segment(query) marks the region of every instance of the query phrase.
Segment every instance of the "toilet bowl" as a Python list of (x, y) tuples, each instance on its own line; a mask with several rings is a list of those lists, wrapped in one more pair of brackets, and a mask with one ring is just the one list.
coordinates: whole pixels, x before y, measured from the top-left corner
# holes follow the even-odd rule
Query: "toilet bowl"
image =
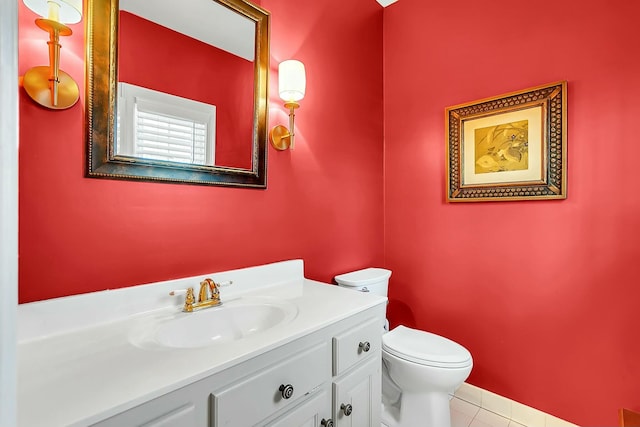
[[(382, 422), (389, 427), (450, 427), (450, 411), (449, 402), (450, 396), (470, 374), (473, 363), (471, 353), (461, 345), (442, 336), (400, 325), (389, 332), (383, 331), (382, 344)], [(369, 268), (334, 277), (338, 285), (364, 292), (372, 292), (386, 296), (391, 271), (378, 268)]]
[(446, 338), (430, 333), (401, 326), (382, 336), (383, 376), (388, 376), (383, 383), (383, 420), (387, 426), (407, 426), (446, 427), (450, 426), (450, 418), (449, 397), (469, 375), (472, 368), (472, 358), (470, 353), (462, 346)]

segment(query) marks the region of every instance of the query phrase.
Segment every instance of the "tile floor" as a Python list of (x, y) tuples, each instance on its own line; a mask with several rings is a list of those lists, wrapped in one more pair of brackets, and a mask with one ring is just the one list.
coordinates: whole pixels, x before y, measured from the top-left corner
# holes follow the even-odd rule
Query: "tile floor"
[(450, 403), (451, 409), (451, 427), (577, 427), (576, 425), (504, 397), (468, 384), (464, 383), (456, 392)]
[[(520, 403), (463, 382), (450, 401), (451, 413), (451, 427), (578, 427), (576, 425)], [(383, 423), (382, 427), (386, 427)]]

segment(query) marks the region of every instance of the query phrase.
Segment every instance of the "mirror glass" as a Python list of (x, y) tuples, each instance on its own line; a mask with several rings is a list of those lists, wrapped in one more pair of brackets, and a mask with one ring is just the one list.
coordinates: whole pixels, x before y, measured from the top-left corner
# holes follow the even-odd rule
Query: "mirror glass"
[(89, 0), (87, 24), (87, 84), (87, 126), (88, 156), (87, 177), (129, 179), (266, 188), (266, 127), (269, 13), (244, 0), (185, 0), (179, 3), (167, 0)]

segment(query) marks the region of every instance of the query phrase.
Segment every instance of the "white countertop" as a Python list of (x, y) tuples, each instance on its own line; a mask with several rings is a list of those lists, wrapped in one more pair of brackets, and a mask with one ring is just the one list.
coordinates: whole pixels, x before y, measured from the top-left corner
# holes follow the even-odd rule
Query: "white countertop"
[[(282, 263), (208, 275), (219, 281), (235, 275), (242, 277), (234, 291), (226, 293), (226, 298), (269, 298), (295, 305), (299, 311), (294, 319), (265, 331), (239, 340), (208, 347), (191, 349), (149, 348), (134, 344), (133, 334), (156, 318), (170, 316), (181, 310), (174, 300), (171, 305), (139, 312), (118, 308), (118, 315), (96, 316), (95, 311), (110, 312), (100, 302), (125, 301), (135, 291), (138, 299), (147, 292), (166, 292), (176, 281), (147, 286), (143, 293), (138, 289), (111, 291), (118, 295), (88, 295), (19, 306), (19, 320), (26, 324), (19, 335), (18, 356), (18, 425), (22, 427), (83, 426), (97, 422), (213, 374), (371, 307), (385, 303), (386, 297), (357, 292), (302, 278), (302, 261), (298, 260), (282, 268)], [(94, 306), (92, 319), (85, 314), (65, 316), (62, 322), (56, 308), (74, 309), (78, 304)], [(257, 277), (268, 277), (264, 270), (271, 267), (283, 269), (269, 282), (257, 285), (253, 273), (260, 273)], [(245, 270), (256, 270), (242, 279)], [(224, 303), (226, 287), (221, 293)], [(45, 331), (38, 336), (38, 328)], [(194, 314), (180, 313), (186, 317)]]

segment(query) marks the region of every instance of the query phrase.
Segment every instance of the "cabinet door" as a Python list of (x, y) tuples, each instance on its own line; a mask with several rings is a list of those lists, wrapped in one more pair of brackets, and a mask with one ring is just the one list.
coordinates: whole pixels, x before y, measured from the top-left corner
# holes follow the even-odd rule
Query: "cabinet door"
[(381, 362), (379, 358), (371, 358), (349, 373), (343, 376), (333, 383), (333, 412), (335, 427), (367, 427), (380, 425), (381, 395)]
[(276, 420), (266, 425), (266, 427), (322, 427), (322, 422), (325, 421), (325, 426), (331, 415), (331, 404), (329, 395), (331, 395), (327, 389), (321, 391), (301, 404), (281, 416)]

